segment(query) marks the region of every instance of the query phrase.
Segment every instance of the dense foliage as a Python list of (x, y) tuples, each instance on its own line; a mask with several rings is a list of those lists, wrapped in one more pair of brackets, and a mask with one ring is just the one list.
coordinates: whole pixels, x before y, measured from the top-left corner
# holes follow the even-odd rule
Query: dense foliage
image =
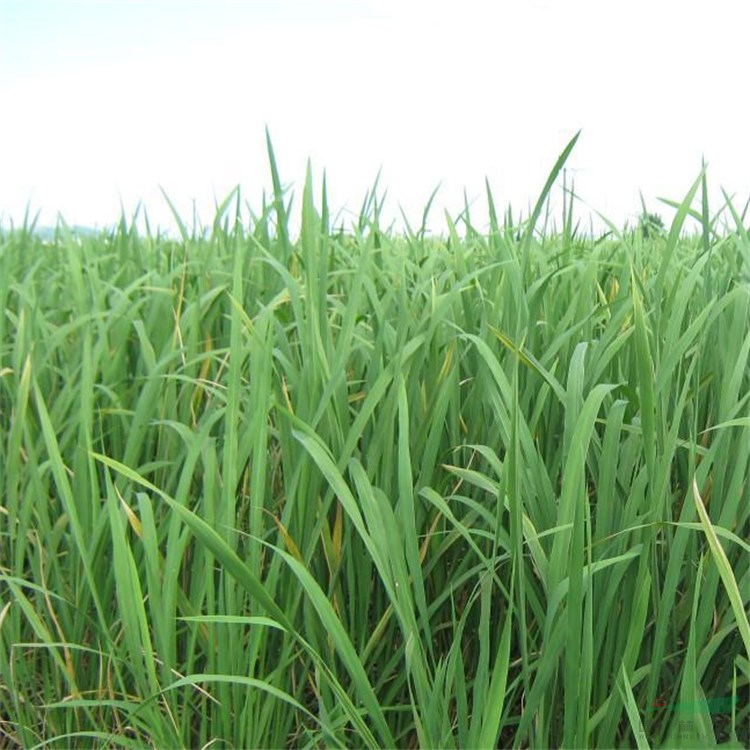
[(558, 230), (536, 227), (562, 155), (531, 219), (519, 224), (490, 210), (490, 231), (476, 232), (465, 215), (446, 222), (445, 238), (382, 230), (374, 193), (350, 232), (332, 230), (324, 197), (316, 210), (310, 178), (303, 193), (299, 238), (290, 238), (287, 207), (272, 157), (275, 201), (249, 222), (241, 221), (239, 197), (229, 196), (209, 232), (182, 230), (179, 241), (122, 225), (98, 236), (77, 236), (62, 225), (44, 242), (26, 226), (2, 234), (0, 256), (0, 747), (372, 747), (663, 747), (749, 744), (750, 470), (750, 243), (741, 217), (730, 204), (717, 215), (690, 207), (706, 186), (702, 174), (664, 232), (616, 231), (598, 240), (578, 234), (568, 209)]

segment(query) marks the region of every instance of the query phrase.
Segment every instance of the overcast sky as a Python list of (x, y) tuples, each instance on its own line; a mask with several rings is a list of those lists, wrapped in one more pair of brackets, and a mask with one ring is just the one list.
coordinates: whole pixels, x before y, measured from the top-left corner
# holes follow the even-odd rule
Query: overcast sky
[(169, 212), (158, 188), (162, 186), (188, 218), (194, 206), (208, 224), (215, 204), (239, 182), (250, 205), (259, 210), (263, 189), (270, 186), (264, 127), (269, 126), (284, 183), (292, 184), (299, 198), (308, 157), (318, 180), (326, 169), (330, 200), (345, 221), (353, 218), (379, 170), (392, 216), (402, 207), (410, 221), (419, 225), (423, 206), (439, 183), (431, 226), (443, 230), (443, 208), (459, 213), (465, 189), (480, 226), (485, 213), (484, 178), (488, 177), (497, 205), (527, 212), (560, 152), (578, 129), (583, 131), (568, 166), (581, 199), (620, 225), (638, 216), (641, 190), (650, 209), (671, 217), (656, 197), (683, 198), (706, 158), (716, 209), (721, 186), (736, 196), (739, 209), (750, 193), (750, 3), (746, 0), (689, 0), (453, 2), (287, 2), (153, 2), (0, 0), (0, 220), (19, 222), (28, 204), (49, 225), (59, 211), (68, 223), (103, 226), (143, 201), (153, 224), (170, 225)]

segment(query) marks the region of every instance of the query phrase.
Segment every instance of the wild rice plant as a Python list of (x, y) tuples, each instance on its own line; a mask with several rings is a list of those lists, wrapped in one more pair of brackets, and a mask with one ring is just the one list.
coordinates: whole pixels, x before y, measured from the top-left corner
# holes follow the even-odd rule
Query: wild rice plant
[(0, 236), (0, 747), (332, 747), (477, 748), (747, 746), (750, 742), (750, 501), (750, 246), (746, 216), (730, 202), (712, 214), (702, 172), (663, 233), (613, 229), (598, 239), (580, 233), (568, 204), (559, 229), (537, 227), (572, 142), (560, 157), (529, 219), (498, 216), (488, 187), (489, 232), (473, 228), (467, 211), (446, 219), (445, 237), (383, 229), (380, 198), (373, 189), (351, 231), (332, 227), (324, 189), (317, 202), (309, 172), (301, 200), (301, 232), (291, 238), (290, 211), (270, 146), (273, 203), (246, 220), (238, 190), (219, 206), (209, 232), (181, 225), (178, 240), (126, 222), (95, 236), (79, 236), (60, 223), (51, 242), (41, 241), (31, 221)]

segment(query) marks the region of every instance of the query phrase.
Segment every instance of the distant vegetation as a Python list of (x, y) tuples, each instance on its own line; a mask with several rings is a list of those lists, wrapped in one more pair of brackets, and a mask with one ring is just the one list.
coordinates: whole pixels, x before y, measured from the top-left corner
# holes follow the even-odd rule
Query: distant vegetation
[(702, 174), (676, 209), (669, 228), (647, 214), (637, 228), (596, 239), (579, 235), (569, 206), (556, 230), (535, 226), (573, 141), (556, 164), (532, 217), (497, 216), (489, 189), (490, 229), (481, 233), (463, 216), (447, 222), (444, 240), (414, 230), (398, 236), (378, 226), (379, 202), (373, 190), (351, 232), (332, 231), (325, 199), (315, 202), (310, 176), (301, 199), (301, 235), (290, 238), (288, 208), (270, 148), (275, 200), (248, 223), (235, 193), (220, 207), (210, 233), (198, 237), (181, 224), (180, 240), (141, 234), (127, 222), (95, 236), (59, 229), (46, 245), (26, 225), (0, 237), (0, 747), (244, 748), (743, 747), (749, 745), (750, 605), (750, 247), (745, 216), (729, 203), (717, 215), (692, 207), (707, 185)]
[(644, 212), (639, 219), (639, 228), (642, 234), (645, 239), (655, 236), (663, 235), (665, 232), (663, 221), (658, 214), (649, 213), (644, 211)]

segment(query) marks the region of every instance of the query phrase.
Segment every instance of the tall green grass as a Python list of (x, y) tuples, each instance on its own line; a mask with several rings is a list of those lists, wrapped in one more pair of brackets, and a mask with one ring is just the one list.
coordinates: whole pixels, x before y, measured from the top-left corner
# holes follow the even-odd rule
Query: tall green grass
[(679, 204), (668, 232), (613, 231), (598, 240), (579, 233), (569, 204), (557, 229), (537, 226), (572, 142), (557, 162), (529, 220), (499, 217), (488, 188), (490, 231), (477, 231), (465, 213), (446, 217), (446, 237), (428, 237), (425, 228), (396, 235), (380, 226), (381, 201), (374, 190), (350, 232), (332, 226), (324, 191), (317, 200), (310, 173), (302, 194), (299, 238), (288, 229), (292, 209), (270, 150), (274, 198), (258, 215), (245, 220), (238, 191), (221, 204), (209, 232), (181, 227), (178, 241), (125, 222), (97, 237), (77, 236), (60, 223), (51, 242), (43, 242), (30, 224), (2, 233), (0, 247), (0, 747), (461, 747), (741, 747), (750, 743), (750, 545), (750, 247), (745, 216), (728, 201), (717, 214), (709, 210), (704, 173)]

